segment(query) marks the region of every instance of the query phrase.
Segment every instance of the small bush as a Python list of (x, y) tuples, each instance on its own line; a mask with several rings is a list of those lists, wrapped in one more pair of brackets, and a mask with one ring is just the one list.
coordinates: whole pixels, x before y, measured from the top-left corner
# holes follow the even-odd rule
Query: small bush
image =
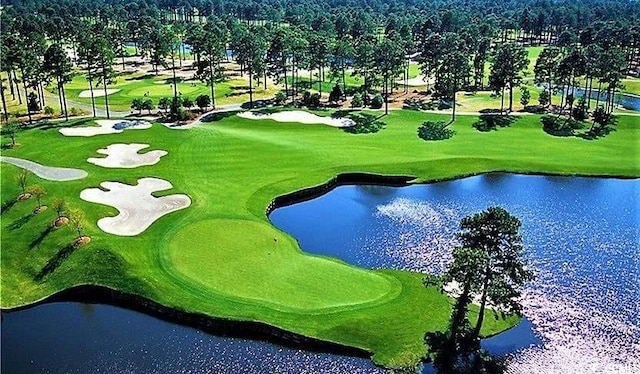
[(588, 118), (588, 112), (586, 102), (583, 96), (579, 101), (578, 104), (572, 111), (573, 118), (574, 118), (578, 121), (583, 121)]
[(69, 110), (70, 115), (73, 116), (79, 116), (83, 114), (84, 112), (80, 109), (75, 107), (71, 107)]
[(377, 109), (381, 108), (384, 102), (382, 97), (380, 94), (376, 94), (371, 101), (371, 103), (370, 105), (372, 109)]
[(421, 139), (429, 141), (434, 140), (443, 140), (451, 138), (455, 133), (455, 131), (451, 130), (445, 122), (441, 121), (425, 121), (418, 129), (418, 135)]
[(43, 109), (44, 114), (50, 116), (54, 114), (54, 110), (53, 108), (49, 106), (45, 106)]
[(279, 105), (285, 102), (286, 100), (286, 95), (284, 91), (280, 91), (277, 93), (276, 94), (274, 99), (276, 104)]
[(479, 120), (472, 125), (476, 129), (479, 131), (484, 132), (495, 130), (499, 127), (508, 127), (512, 124), (515, 119), (513, 117), (504, 115), (484, 114), (480, 116)]
[(361, 94), (356, 92), (352, 99), (351, 103), (351, 107), (362, 107), (363, 105), (363, 99)]
[(432, 110), (437, 107), (437, 103), (432, 101), (427, 102), (423, 99), (417, 98), (409, 98), (404, 100), (403, 108), (411, 110)]

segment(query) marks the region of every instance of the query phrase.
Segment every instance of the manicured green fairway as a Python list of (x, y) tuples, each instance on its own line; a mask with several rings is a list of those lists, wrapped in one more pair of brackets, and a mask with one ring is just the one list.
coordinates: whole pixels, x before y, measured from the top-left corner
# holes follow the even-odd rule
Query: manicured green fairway
[[(82, 168), (90, 173), (86, 179), (68, 182), (49, 182), (31, 175), (29, 184), (39, 183), (49, 191), (43, 201), (50, 206), (54, 197), (64, 197), (71, 206), (79, 207), (87, 214), (86, 233), (94, 240), (64, 257), (60, 254), (75, 235), (67, 228), (47, 232), (47, 225), (56, 217), (53, 208), (34, 216), (35, 200), (22, 201), (2, 212), (1, 284), (3, 309), (27, 305), (67, 287), (82, 284), (98, 284), (150, 298), (169, 307), (230, 319), (260, 321), (297, 333), (369, 350), (376, 363), (392, 367), (414, 365), (425, 352), (423, 333), (444, 328), (451, 308), (450, 301), (434, 288), (424, 289), (421, 274), (390, 270), (363, 270), (331, 258), (303, 254), (294, 239), (272, 226), (265, 215), (265, 208), (275, 196), (328, 181), (340, 172), (361, 172), (416, 176), (418, 182), (492, 171), (598, 175), (640, 177), (640, 125), (636, 117), (620, 117), (617, 131), (598, 141), (552, 137), (543, 132), (537, 116), (520, 117), (512, 127), (482, 134), (471, 127), (474, 117), (462, 117), (452, 126), (458, 133), (448, 141), (426, 142), (417, 137), (417, 127), (426, 119), (448, 119), (444, 117), (409, 111), (393, 111), (383, 119), (389, 125), (377, 134), (355, 135), (321, 125), (284, 124), (271, 121), (244, 120), (234, 116), (183, 132), (156, 125), (150, 130), (128, 130), (121, 134), (81, 138), (65, 138), (55, 128), (28, 130), (17, 135), (21, 147), (2, 151), (3, 155), (25, 158), (47, 165)], [(150, 176), (169, 180), (175, 188), (160, 194), (187, 193), (193, 201), (190, 207), (163, 217), (138, 237), (121, 237), (103, 233), (95, 224), (100, 217), (117, 214), (114, 208), (80, 201), (79, 192), (107, 180), (133, 184), (138, 178)], [(85, 162), (99, 149), (114, 143), (150, 143), (150, 149), (163, 149), (169, 152), (158, 164), (134, 169), (105, 169)], [(3, 205), (17, 196), (20, 190), (14, 179), (19, 169), (3, 162), (1, 180)], [(484, 334), (496, 333), (516, 322), (498, 320), (486, 318)], [(54, 269), (43, 276), (43, 269)]]

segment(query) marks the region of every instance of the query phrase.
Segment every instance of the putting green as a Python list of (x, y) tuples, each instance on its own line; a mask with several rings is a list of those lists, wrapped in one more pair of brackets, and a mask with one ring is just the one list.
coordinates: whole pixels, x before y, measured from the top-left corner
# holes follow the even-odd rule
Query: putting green
[[(318, 312), (361, 304), (382, 302), (399, 294), (401, 286), (398, 281), (327, 258), (305, 255), (297, 247), (295, 241), (264, 223), (242, 220), (219, 219), (196, 222), (180, 230), (169, 242), (166, 266), (173, 267), (182, 276), (198, 283), (200, 287), (212, 289), (219, 293), (253, 301), (282, 310), (304, 310)], [(236, 243), (230, 247), (218, 243)], [(307, 274), (316, 274), (311, 279)]]

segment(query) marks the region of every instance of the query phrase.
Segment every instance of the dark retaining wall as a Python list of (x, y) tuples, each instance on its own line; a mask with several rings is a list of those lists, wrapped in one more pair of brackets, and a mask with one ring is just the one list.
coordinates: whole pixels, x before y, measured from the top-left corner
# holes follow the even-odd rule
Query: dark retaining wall
[(344, 173), (338, 175), (327, 182), (320, 185), (299, 190), (283, 195), (277, 197), (267, 206), (266, 211), (267, 216), (276, 209), (282, 207), (310, 200), (325, 194), (338, 186), (347, 185), (380, 185), (396, 187), (406, 186), (408, 183), (416, 178), (412, 176), (388, 176), (365, 173)]
[(329, 353), (365, 358), (370, 358), (370, 353), (361, 349), (350, 347), (305, 336), (284, 330), (264, 323), (252, 321), (238, 321), (212, 317), (204, 314), (187, 312), (164, 306), (149, 299), (136, 295), (126, 293), (102, 286), (90, 285), (81, 285), (64, 290), (38, 302), (27, 306), (11, 309), (3, 309), (1, 313), (9, 313), (30, 308), (42, 304), (54, 302), (73, 302), (103, 304), (110, 305), (140, 312), (166, 321), (199, 329), (209, 334), (226, 337), (249, 339), (274, 343), (286, 347), (316, 352)]

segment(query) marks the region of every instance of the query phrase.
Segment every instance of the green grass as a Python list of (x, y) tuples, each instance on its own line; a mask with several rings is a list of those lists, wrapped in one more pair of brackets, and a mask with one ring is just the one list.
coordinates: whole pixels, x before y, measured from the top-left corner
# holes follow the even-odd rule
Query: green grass
[[(331, 258), (303, 254), (294, 239), (272, 226), (263, 212), (271, 200), (278, 195), (325, 182), (341, 172), (415, 175), (422, 181), (493, 171), (629, 176), (640, 176), (638, 145), (640, 126), (634, 117), (620, 117), (618, 131), (598, 141), (552, 137), (542, 132), (538, 117), (520, 117), (512, 127), (489, 133), (479, 133), (470, 126), (476, 118), (463, 116), (452, 126), (458, 133), (446, 142), (424, 142), (415, 135), (418, 127), (426, 118), (447, 118), (410, 111), (394, 111), (383, 120), (389, 125), (377, 134), (353, 135), (331, 127), (245, 120), (233, 116), (189, 131), (176, 131), (157, 125), (151, 129), (85, 138), (66, 138), (55, 129), (33, 129), (18, 134), (19, 148), (4, 150), (1, 154), (29, 159), (48, 165), (82, 168), (90, 173), (86, 179), (68, 182), (49, 182), (31, 175), (29, 184), (38, 183), (47, 188), (46, 205), (56, 197), (64, 197), (70, 205), (87, 212), (86, 233), (92, 237), (91, 243), (73, 252), (40, 282), (38, 275), (74, 237), (68, 228), (57, 229), (37, 240), (56, 216), (51, 208), (33, 217), (34, 200), (20, 202), (2, 214), (1, 280), (3, 309), (30, 304), (55, 292), (78, 284), (98, 284), (147, 297), (169, 307), (230, 319), (259, 321), (301, 334), (369, 350), (377, 363), (391, 367), (414, 365), (425, 352), (424, 332), (444, 329), (452, 303), (435, 289), (425, 289), (421, 283), (422, 274), (390, 270), (364, 270)], [(169, 180), (175, 187), (161, 194), (186, 193), (193, 199), (190, 207), (163, 217), (137, 237), (120, 237), (104, 233), (95, 226), (99, 218), (117, 213), (114, 208), (80, 201), (79, 192), (107, 180), (131, 183), (148, 175)], [(87, 163), (86, 158), (96, 156), (96, 150), (113, 143), (149, 143), (151, 148), (169, 151), (157, 165), (131, 169), (106, 169)], [(13, 199), (20, 191), (14, 179), (19, 169), (5, 163), (1, 165), (2, 204)], [(515, 317), (506, 321), (487, 318), (483, 334), (495, 333), (515, 323)]]

